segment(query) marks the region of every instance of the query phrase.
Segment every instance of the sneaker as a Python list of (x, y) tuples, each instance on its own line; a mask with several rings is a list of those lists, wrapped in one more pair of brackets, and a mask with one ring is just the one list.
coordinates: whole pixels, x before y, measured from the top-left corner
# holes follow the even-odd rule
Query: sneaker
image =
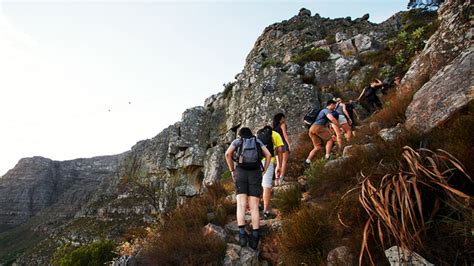
[(306, 169), (310, 167), (310, 163), (309, 163), (305, 161), (304, 161), (303, 165), (304, 169)]
[(251, 235), (249, 241), (249, 247), (253, 249), (253, 250), (257, 250), (258, 245), (259, 241), (259, 237), (255, 238), (255, 237)]
[(243, 247), (247, 246), (248, 240), (248, 235), (246, 234), (239, 234), (239, 243), (241, 247)]
[(264, 221), (265, 220), (271, 219), (275, 218), (275, 214), (273, 214), (273, 213), (269, 211), (265, 211), (263, 214)]

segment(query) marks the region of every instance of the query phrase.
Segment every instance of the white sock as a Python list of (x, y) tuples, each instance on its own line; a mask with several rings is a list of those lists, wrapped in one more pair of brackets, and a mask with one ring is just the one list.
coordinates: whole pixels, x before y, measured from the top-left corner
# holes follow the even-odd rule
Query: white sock
[(312, 162), (308, 159), (307, 158), (305, 162), (307, 163), (311, 163)]

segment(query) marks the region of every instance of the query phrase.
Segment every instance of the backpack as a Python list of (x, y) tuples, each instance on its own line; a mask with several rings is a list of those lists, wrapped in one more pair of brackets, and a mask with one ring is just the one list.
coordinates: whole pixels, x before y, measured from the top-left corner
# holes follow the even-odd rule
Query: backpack
[(267, 148), (270, 152), (272, 157), (274, 156), (274, 149), (272, 135), (272, 129), (269, 127), (265, 127), (257, 131), (257, 137)]
[(246, 170), (253, 170), (261, 168), (263, 166), (261, 165), (262, 151), (260, 145), (257, 141), (257, 138), (254, 136), (246, 138), (241, 138), (241, 144), (237, 148), (235, 153), (233, 157), (234, 161), (236, 161), (238, 166)]
[(308, 112), (305, 115), (303, 120), (307, 127), (309, 127), (315, 122), (317, 117), (322, 109), (317, 107), (313, 107), (315, 108), (310, 108)]
[(346, 105), (346, 109), (350, 117), (345, 117), (348, 119), (352, 119), (354, 110), (354, 105), (351, 103), (347, 103)]

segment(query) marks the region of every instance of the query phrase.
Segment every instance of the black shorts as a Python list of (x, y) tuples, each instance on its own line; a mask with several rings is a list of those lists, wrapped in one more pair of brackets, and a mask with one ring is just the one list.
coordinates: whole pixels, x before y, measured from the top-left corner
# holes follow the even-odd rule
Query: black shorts
[(252, 170), (246, 170), (236, 166), (235, 173), (235, 185), (237, 194), (246, 194), (249, 196), (260, 197), (262, 193), (262, 173), (260, 169)]

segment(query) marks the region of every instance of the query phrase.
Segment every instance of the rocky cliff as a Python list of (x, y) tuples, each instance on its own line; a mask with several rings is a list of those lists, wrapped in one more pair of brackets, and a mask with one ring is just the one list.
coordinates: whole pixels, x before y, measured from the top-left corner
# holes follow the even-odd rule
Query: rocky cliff
[[(381, 24), (375, 24), (368, 21), (369, 15), (353, 20), (349, 17), (336, 19), (323, 18), (302, 8), (298, 15), (266, 28), (247, 57), (244, 69), (236, 75), (235, 80), (226, 84), (223, 92), (209, 97), (202, 107), (195, 107), (185, 111), (181, 120), (165, 129), (154, 138), (138, 142), (129, 152), (119, 155), (59, 162), (39, 157), (23, 159), (0, 180), (0, 233), (0, 240), (20, 224), (36, 219), (34, 230), (48, 233), (48, 239), (20, 259), (19, 264), (47, 263), (53, 250), (61, 244), (86, 242), (97, 237), (97, 232), (106, 237), (118, 237), (133, 225), (139, 226), (153, 221), (152, 214), (164, 210), (170, 202), (166, 197), (158, 198), (155, 206), (143, 198), (143, 190), (138, 192), (123, 185), (124, 180), (146, 180), (163, 190), (172, 188), (179, 200), (197, 195), (219, 179), (226, 170), (223, 155), (228, 143), (235, 138), (238, 127), (247, 126), (255, 130), (271, 122), (273, 115), (283, 111), (287, 116), (289, 136), (292, 142), (297, 143), (299, 134), (305, 131), (301, 119), (308, 107), (322, 104), (335, 95), (348, 99), (357, 97), (358, 93), (371, 77), (392, 77), (395, 73), (395, 64), (385, 60), (376, 62), (370, 58), (382, 56), (388, 50), (388, 41), (399, 33), (404, 26), (403, 13), (396, 14)], [(403, 81), (406, 88), (420, 87), (432, 77), (442, 81), (444, 73), (458, 77), (462, 76), (470, 66), (471, 56), (460, 53), (466, 50), (469, 42), (465, 40), (469, 27), (465, 16), (469, 5), (460, 1), (451, 0), (440, 10), (441, 18), (440, 28), (428, 42), (426, 47), (413, 63)], [(454, 66), (435, 76), (436, 72), (451, 62)], [(472, 86), (472, 81), (462, 85), (462, 92), (466, 93), (465, 86)], [(407, 115), (409, 122), (413, 114), (408, 110)], [(61, 222), (53, 223), (59, 217), (64, 217)], [(415, 100), (427, 98), (423, 96), (415, 96)], [(421, 110), (414, 104), (411, 110)], [(414, 120), (413, 125), (421, 124)]]
[(73, 217), (87, 203), (99, 194), (105, 194), (112, 192), (108, 189), (118, 178), (118, 167), (120, 159), (125, 155), (116, 155), (66, 161), (55, 161), (41, 157), (26, 158), (19, 161), (17, 165), (0, 179), (0, 233), (25, 222), (48, 208), (54, 208), (55, 215), (61, 217)]

